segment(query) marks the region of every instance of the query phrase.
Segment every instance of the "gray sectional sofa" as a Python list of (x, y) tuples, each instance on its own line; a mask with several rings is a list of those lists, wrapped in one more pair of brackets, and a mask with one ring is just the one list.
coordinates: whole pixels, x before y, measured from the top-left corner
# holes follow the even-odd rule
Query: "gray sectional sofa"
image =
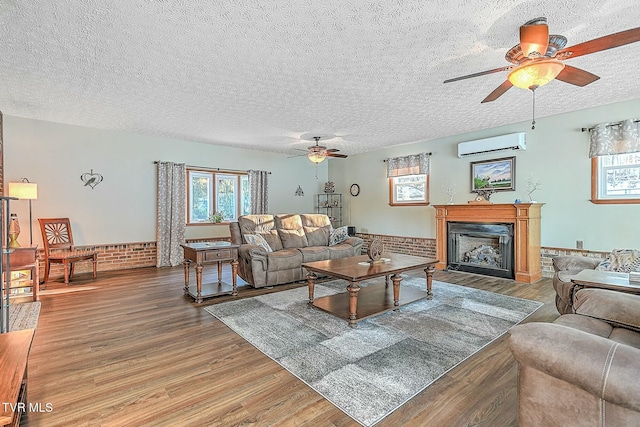
[[(363, 243), (361, 238), (347, 236), (344, 229), (343, 241), (336, 243), (331, 241), (332, 233), (335, 241), (336, 234), (327, 215), (321, 214), (281, 214), (275, 215), (266, 214), (262, 215), (248, 215), (239, 217), (238, 221), (230, 224), (231, 243), (240, 245), (238, 275), (245, 281), (255, 288), (270, 286), (304, 280), (307, 272), (302, 267), (302, 263), (341, 258), (360, 255)], [(255, 244), (256, 236), (261, 244)], [(248, 243), (251, 239), (254, 244)]]

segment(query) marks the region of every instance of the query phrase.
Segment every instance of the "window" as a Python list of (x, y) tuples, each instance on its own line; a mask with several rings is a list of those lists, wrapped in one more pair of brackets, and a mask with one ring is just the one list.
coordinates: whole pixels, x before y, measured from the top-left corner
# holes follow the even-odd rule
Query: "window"
[(605, 204), (608, 203), (640, 203), (640, 153), (628, 153), (593, 157), (592, 161), (592, 202)]
[(250, 194), (247, 175), (242, 173), (222, 172), (213, 172), (201, 170), (189, 169), (187, 173), (187, 224), (211, 224), (210, 216), (217, 212), (222, 213), (223, 223), (235, 220), (241, 215), (249, 214), (250, 207), (249, 198)]
[(389, 178), (389, 204), (392, 206), (404, 206), (429, 205), (428, 174), (420, 174), (418, 175), (408, 175)]

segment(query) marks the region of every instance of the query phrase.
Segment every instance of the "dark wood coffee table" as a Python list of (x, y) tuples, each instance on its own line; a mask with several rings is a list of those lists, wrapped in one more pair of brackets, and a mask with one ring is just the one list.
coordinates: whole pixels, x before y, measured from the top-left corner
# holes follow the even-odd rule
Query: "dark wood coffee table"
[[(301, 265), (308, 270), (307, 279), (309, 291), (309, 304), (342, 318), (347, 319), (350, 326), (355, 327), (357, 322), (372, 316), (396, 309), (400, 306), (422, 299), (432, 297), (432, 276), (438, 260), (408, 255), (389, 253), (385, 253), (381, 257), (391, 259), (387, 262), (361, 265), (370, 259), (366, 256), (360, 256), (306, 263)], [(314, 289), (318, 274), (343, 279), (349, 282), (347, 288), (348, 292), (314, 299)], [(401, 272), (417, 269), (424, 269), (426, 276), (426, 290), (405, 287), (400, 295)], [(380, 277), (385, 277), (385, 282), (362, 288), (358, 284), (363, 280)], [(389, 277), (394, 285), (389, 288)]]

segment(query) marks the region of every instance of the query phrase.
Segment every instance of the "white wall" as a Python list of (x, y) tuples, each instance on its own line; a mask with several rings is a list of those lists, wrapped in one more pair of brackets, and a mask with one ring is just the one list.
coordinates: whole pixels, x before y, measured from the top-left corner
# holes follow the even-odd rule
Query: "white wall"
[[(34, 244), (42, 245), (37, 217), (70, 217), (76, 245), (156, 241), (156, 166), (153, 162), (157, 160), (183, 162), (188, 165), (246, 170), (257, 169), (270, 171), (269, 186), (269, 207), (271, 212), (314, 212), (314, 193), (321, 192), (327, 177), (327, 163), (319, 164), (317, 180), (316, 169), (304, 156), (291, 158), (284, 155), (246, 150), (165, 138), (73, 126), (4, 115), (4, 152), (5, 182), (18, 181), (24, 177), (38, 184), (38, 199), (32, 202)], [(28, 201), (15, 201), (11, 203), (12, 212), (18, 213), (22, 231), (18, 241), (23, 245), (29, 244), (28, 217)], [(187, 238), (229, 236), (227, 225), (187, 227)], [(92, 170), (103, 175), (104, 179), (94, 190), (84, 185), (79, 176)], [(304, 190), (304, 197), (293, 196), (299, 183)]]
[[(549, 247), (574, 248), (577, 240), (583, 240), (585, 249), (603, 251), (624, 247), (640, 248), (640, 205), (597, 205), (590, 202), (591, 190), (591, 163), (588, 157), (589, 134), (580, 129), (600, 123), (640, 117), (640, 99), (546, 118), (537, 119), (536, 129), (531, 131), (531, 122), (526, 122), (437, 140), (427, 141), (349, 157), (340, 162), (334, 161), (329, 164), (329, 178), (336, 182), (336, 190), (346, 194), (347, 221), (356, 226), (356, 231), (402, 236), (435, 237), (435, 209), (431, 207), (389, 207), (388, 202), (388, 186), (383, 159), (422, 152), (432, 152), (431, 204), (446, 204), (449, 200), (442, 188), (449, 180), (457, 189), (454, 203), (465, 204), (475, 196), (470, 191), (470, 162), (516, 155), (516, 191), (495, 193), (490, 200), (496, 203), (511, 203), (517, 198), (526, 200), (526, 180), (531, 176), (541, 179), (542, 187), (534, 195), (538, 202), (544, 203), (542, 210), (542, 245)], [(527, 150), (493, 153), (458, 159), (457, 154), (457, 143), (508, 133), (527, 132)], [(362, 190), (358, 197), (348, 196), (348, 188), (353, 183), (358, 183)]]
[[(80, 245), (155, 241), (155, 160), (184, 162), (190, 165), (240, 169), (262, 169), (270, 171), (270, 211), (274, 213), (287, 212), (313, 212), (315, 193), (323, 191), (324, 182), (330, 179), (336, 183), (336, 191), (345, 194), (344, 224), (355, 225), (358, 231), (402, 236), (435, 237), (435, 210), (431, 207), (388, 207), (388, 188), (383, 158), (432, 151), (431, 204), (444, 204), (448, 199), (441, 186), (449, 180), (457, 187), (455, 203), (465, 203), (473, 197), (470, 191), (470, 162), (516, 155), (516, 191), (495, 193), (491, 201), (507, 204), (517, 198), (525, 199), (526, 179), (532, 175), (542, 180), (542, 187), (535, 195), (538, 201), (545, 204), (542, 209), (542, 246), (572, 248), (578, 240), (584, 240), (585, 250), (607, 251), (615, 247), (640, 247), (640, 205), (595, 205), (590, 202), (590, 161), (588, 157), (588, 135), (579, 129), (599, 123), (640, 117), (640, 99), (537, 120), (536, 131), (531, 131), (529, 122), (407, 145), (341, 159), (330, 159), (320, 164), (315, 178), (316, 169), (305, 157), (289, 158), (283, 155), (216, 146), (172, 139), (93, 129), (8, 116), (4, 115), (4, 149), (5, 183), (25, 177), (38, 184), (39, 198), (33, 202), (34, 243), (42, 244), (36, 218), (62, 216), (72, 218), (75, 241)], [(517, 131), (527, 132), (527, 150), (522, 152), (506, 152), (458, 159), (456, 153), (457, 143)], [(227, 226), (188, 227), (188, 238), (228, 236)], [(19, 242), (28, 245), (28, 202), (12, 202), (12, 211), (19, 213), (22, 229)], [(93, 190), (83, 186), (79, 175), (92, 170), (103, 175), (105, 180)], [(349, 196), (349, 185), (357, 182), (362, 190), (358, 197)], [(304, 189), (305, 197), (293, 196), (298, 184)]]

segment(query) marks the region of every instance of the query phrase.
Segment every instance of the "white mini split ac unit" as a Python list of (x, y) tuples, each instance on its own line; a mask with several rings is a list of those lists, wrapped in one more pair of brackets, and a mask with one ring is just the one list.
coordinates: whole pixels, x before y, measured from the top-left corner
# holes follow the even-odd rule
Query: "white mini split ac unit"
[(467, 142), (458, 143), (458, 157), (462, 157), (490, 152), (506, 150), (526, 150), (526, 133), (522, 132), (496, 136)]

